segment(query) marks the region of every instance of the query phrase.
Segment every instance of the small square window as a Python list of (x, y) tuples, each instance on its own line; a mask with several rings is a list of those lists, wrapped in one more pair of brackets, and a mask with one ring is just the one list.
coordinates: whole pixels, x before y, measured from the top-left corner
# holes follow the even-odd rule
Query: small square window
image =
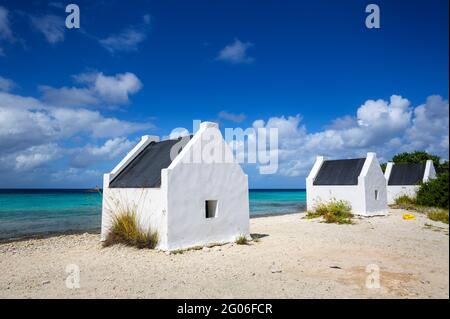
[(378, 190), (375, 190), (375, 200), (378, 200), (379, 195)]
[(205, 217), (208, 218), (215, 218), (216, 216), (218, 200), (208, 200), (206, 201), (205, 202)]

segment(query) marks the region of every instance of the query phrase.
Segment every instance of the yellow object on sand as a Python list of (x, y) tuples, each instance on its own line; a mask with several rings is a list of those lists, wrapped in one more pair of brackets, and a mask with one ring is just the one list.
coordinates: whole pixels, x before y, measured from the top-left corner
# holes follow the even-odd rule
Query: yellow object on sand
[(415, 217), (415, 215), (409, 213), (405, 213), (404, 215), (403, 213), (403, 219), (406, 220), (413, 220), (417, 219)]

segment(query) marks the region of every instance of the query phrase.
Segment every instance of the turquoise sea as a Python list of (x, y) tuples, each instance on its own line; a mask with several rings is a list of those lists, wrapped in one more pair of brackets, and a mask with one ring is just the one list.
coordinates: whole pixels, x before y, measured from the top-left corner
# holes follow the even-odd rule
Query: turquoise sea
[[(102, 198), (100, 193), (86, 190), (66, 190), (62, 189), (54, 190), (45, 189), (21, 190), (16, 189), (12, 190), (0, 189), (0, 239), (4, 239), (49, 233), (89, 231), (99, 230), (101, 222), (101, 208)], [(249, 194), (250, 204), (250, 217), (292, 213), (304, 211), (306, 206), (306, 190), (250, 190)]]

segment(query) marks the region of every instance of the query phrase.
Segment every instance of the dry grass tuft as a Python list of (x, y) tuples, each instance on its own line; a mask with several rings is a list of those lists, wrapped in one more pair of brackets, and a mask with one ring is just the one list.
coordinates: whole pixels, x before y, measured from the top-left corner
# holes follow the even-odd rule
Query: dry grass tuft
[(449, 211), (444, 209), (436, 208), (429, 208), (427, 212), (427, 216), (430, 220), (444, 222), (442, 223), (449, 224)]
[(133, 211), (126, 211), (113, 217), (112, 225), (106, 239), (103, 243), (105, 247), (117, 244), (122, 244), (139, 248), (139, 249), (146, 248), (154, 249), (158, 242), (158, 235), (156, 231), (149, 230), (145, 231), (140, 228), (137, 221), (136, 213)]
[(401, 195), (395, 199), (395, 204), (393, 205), (395, 208), (410, 209), (415, 209), (416, 205), (416, 199), (412, 197), (410, 197), (406, 195)]
[(242, 235), (241, 235), (237, 237), (235, 241), (237, 243), (235, 244), (242, 245), (246, 245), (248, 244), (248, 240), (246, 236)]
[(429, 219), (435, 221), (439, 221), (449, 225), (449, 213), (448, 209), (418, 205), (415, 198), (409, 197), (406, 195), (402, 195), (395, 199), (395, 204), (391, 207), (414, 211), (421, 213), (426, 214)]

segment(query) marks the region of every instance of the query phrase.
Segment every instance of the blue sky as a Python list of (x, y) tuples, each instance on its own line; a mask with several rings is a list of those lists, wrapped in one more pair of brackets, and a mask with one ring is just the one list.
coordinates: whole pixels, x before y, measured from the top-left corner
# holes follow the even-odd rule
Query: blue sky
[[(0, 162), (0, 187), (91, 187), (101, 184), (101, 174), (110, 170), (143, 134), (168, 136), (175, 127), (191, 129), (193, 119), (219, 121), (221, 127), (277, 127), (280, 133), (279, 171), (272, 175), (260, 175), (255, 165), (244, 165), (252, 188), (301, 188), (316, 155), (321, 154), (334, 158), (363, 156), (368, 151), (376, 151), (382, 162), (401, 151), (427, 150), (448, 159), (448, 1), (218, 1), (100, 1), (76, 1), (81, 10), (81, 29), (65, 29), (65, 1), (0, 1)], [(367, 3), (375, 3), (380, 7), (381, 29), (368, 29), (365, 25)]]

